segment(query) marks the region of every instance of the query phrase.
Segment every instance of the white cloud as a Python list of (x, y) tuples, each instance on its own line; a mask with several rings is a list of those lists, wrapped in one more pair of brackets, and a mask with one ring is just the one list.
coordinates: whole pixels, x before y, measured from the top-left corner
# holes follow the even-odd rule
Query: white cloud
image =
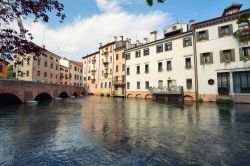
[(150, 31), (157, 30), (161, 29), (169, 23), (170, 18), (168, 14), (160, 11), (151, 12), (146, 14), (132, 14), (122, 10), (120, 4), (125, 3), (130, 0), (96, 0), (98, 6), (103, 12), (100, 14), (87, 18), (78, 18), (71, 24), (60, 28), (54, 29), (49, 28), (44, 25), (40, 23), (29, 23), (25, 25), (32, 33), (35, 38), (34, 42), (40, 45), (43, 43), (45, 44), (47, 49), (59, 55), (76, 60), (81, 60), (82, 57), (97, 50), (100, 42), (105, 43), (113, 40), (113, 36), (120, 36), (122, 35), (126, 38), (138, 39), (142, 39), (147, 36), (148, 36)]

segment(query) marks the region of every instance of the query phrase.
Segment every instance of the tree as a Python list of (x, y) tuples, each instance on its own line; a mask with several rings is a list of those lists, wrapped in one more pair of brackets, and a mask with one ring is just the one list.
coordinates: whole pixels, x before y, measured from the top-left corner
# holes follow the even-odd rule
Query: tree
[[(154, 0), (146, 0), (148, 5), (151, 6), (153, 6), (154, 2)], [(159, 3), (163, 3), (167, 0), (155, 0)]]
[(13, 79), (13, 65), (8, 65), (8, 79)]
[[(0, 54), (0, 58), (4, 60), (13, 60), (13, 54), (19, 54), (20, 56), (24, 56), (27, 54), (33, 53), (37, 56), (41, 55), (42, 49), (31, 42), (33, 38), (31, 33), (26, 30), (23, 24), (23, 20), (27, 20), (28, 18), (32, 18), (34, 22), (38, 22), (40, 20), (46, 23), (49, 21), (49, 17), (47, 13), (54, 11), (56, 11), (56, 16), (60, 18), (61, 23), (65, 18), (65, 14), (61, 12), (63, 12), (64, 6), (57, 0), (0, 0)], [(19, 31), (13, 28), (13, 23), (17, 23)]]

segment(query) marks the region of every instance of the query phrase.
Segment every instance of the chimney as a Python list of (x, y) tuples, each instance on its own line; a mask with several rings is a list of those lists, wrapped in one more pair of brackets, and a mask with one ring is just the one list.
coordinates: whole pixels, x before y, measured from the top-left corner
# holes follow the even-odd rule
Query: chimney
[(99, 43), (100, 47), (102, 46), (102, 43)]
[(114, 36), (115, 41), (117, 41), (117, 36)]
[(46, 49), (45, 45), (41, 46), (44, 48), (42, 49)]
[(139, 40), (136, 41), (138, 45), (140, 44)]
[(147, 44), (148, 42), (148, 38), (144, 38), (144, 44)]
[(193, 25), (195, 24), (195, 20), (193, 19), (189, 21), (190, 30), (193, 30)]
[(122, 43), (123, 41), (123, 36), (120, 36)]
[(151, 36), (153, 41), (156, 41), (157, 39), (157, 31), (154, 31), (150, 33)]

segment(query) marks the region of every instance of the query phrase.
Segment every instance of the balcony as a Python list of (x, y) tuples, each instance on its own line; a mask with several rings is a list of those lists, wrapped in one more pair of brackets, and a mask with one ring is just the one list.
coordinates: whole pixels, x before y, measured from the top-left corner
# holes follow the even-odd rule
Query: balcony
[(95, 64), (96, 63), (96, 59), (92, 59), (92, 64)]
[(236, 38), (238, 38), (239, 42), (245, 42), (250, 41), (250, 27), (247, 28), (246, 28), (236, 31), (235, 34)]
[(94, 68), (93, 70), (91, 70), (92, 75), (95, 75), (96, 71)]
[(169, 95), (182, 95), (183, 93), (183, 87), (181, 86), (174, 86), (170, 87), (150, 87), (149, 90), (150, 93), (153, 94), (158, 95), (156, 94)]
[(108, 66), (109, 62), (106, 60), (107, 61), (103, 61), (104, 66)]
[(115, 80), (114, 82), (114, 86), (125, 86), (126, 82), (125, 84), (125, 80)]
[(103, 77), (107, 78), (108, 77), (108, 73), (106, 72), (102, 74), (105, 76)]

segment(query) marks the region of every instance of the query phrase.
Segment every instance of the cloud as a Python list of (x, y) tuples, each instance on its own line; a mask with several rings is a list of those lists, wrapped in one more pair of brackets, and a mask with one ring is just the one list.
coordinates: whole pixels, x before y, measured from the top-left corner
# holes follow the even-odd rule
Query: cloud
[(65, 25), (64, 27), (53, 29), (46, 26), (40, 23), (26, 23), (26, 27), (30, 30), (35, 38), (34, 42), (40, 45), (43, 43), (47, 49), (61, 56), (76, 60), (81, 60), (82, 57), (97, 50), (100, 42), (105, 44), (106, 42), (113, 41), (113, 36), (123, 36), (126, 38), (131, 38), (134, 40), (138, 39), (142, 39), (147, 36), (148, 36), (151, 31), (160, 29), (168, 24), (171, 19), (168, 14), (160, 11), (156, 11), (145, 14), (139, 13), (135, 14), (127, 12), (121, 9), (121, 5), (128, 2), (130, 0), (96, 0), (97, 5), (102, 12), (99, 14), (94, 15), (88, 18), (81, 18), (77, 17), (72, 24)]

